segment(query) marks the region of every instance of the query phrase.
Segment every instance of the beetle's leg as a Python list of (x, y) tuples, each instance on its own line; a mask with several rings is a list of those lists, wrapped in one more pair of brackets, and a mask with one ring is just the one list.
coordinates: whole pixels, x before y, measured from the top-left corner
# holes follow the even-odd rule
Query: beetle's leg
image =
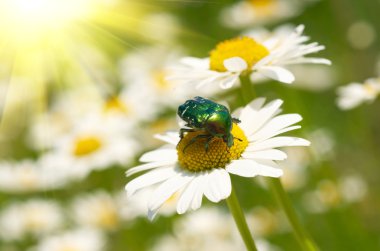
[(210, 142), (215, 138), (213, 135), (209, 135), (207, 142), (205, 144), (205, 150), (207, 154), (208, 151)]
[(237, 124), (241, 122), (238, 118), (232, 118), (232, 122), (233, 122)]
[(194, 143), (195, 143), (196, 140), (202, 138), (209, 138), (211, 136), (212, 138), (212, 135), (206, 134), (200, 134), (192, 138), (189, 142), (184, 148), (184, 149), (182, 150), (184, 154), (185, 152), (185, 151), (188, 147)]
[(233, 138), (236, 139), (240, 141), (240, 142), (244, 141), (242, 139), (235, 137)]
[(185, 132), (192, 132), (199, 131), (199, 129), (189, 128), (180, 128), (180, 138), (182, 139), (183, 137)]

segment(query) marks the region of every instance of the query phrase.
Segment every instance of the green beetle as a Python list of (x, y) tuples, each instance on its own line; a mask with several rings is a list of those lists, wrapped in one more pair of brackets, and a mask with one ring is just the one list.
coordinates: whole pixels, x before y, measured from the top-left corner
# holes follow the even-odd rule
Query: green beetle
[(205, 147), (206, 151), (208, 150), (209, 142), (215, 137), (222, 138), (229, 149), (234, 143), (234, 137), (231, 132), (233, 123), (239, 123), (240, 120), (231, 117), (229, 110), (223, 105), (214, 102), (208, 99), (197, 96), (192, 99), (188, 100), (183, 104), (178, 107), (177, 115), (186, 122), (185, 126), (190, 128), (180, 128), (180, 138), (182, 139), (185, 132), (204, 131), (206, 134), (200, 134), (194, 137), (190, 142), (183, 150), (184, 151), (190, 145), (200, 138), (206, 138), (207, 140)]

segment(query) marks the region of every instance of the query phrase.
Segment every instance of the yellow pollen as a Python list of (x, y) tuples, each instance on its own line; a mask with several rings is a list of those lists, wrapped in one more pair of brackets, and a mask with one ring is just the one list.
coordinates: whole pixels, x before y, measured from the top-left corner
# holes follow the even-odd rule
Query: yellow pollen
[(127, 113), (128, 111), (127, 107), (125, 105), (119, 98), (115, 97), (111, 97), (105, 102), (104, 107), (104, 111), (107, 112), (114, 111), (118, 111), (123, 113)]
[(272, 4), (274, 4), (272, 3), (276, 1), (274, 0), (249, 0), (250, 3), (254, 6), (259, 7), (263, 7), (268, 6)]
[(167, 91), (170, 87), (170, 86), (167, 80), (166, 81), (167, 73), (164, 71), (166, 70), (158, 70), (152, 73), (153, 75), (155, 87), (160, 91)]
[(206, 151), (205, 146), (208, 140), (204, 138), (199, 138), (193, 144), (189, 144), (192, 139), (198, 135), (205, 133), (203, 131), (193, 132), (188, 132), (179, 143), (177, 147), (178, 160), (181, 167), (189, 171), (195, 172), (217, 168), (224, 168), (232, 160), (238, 160), (248, 145), (248, 141), (243, 131), (238, 125), (234, 124), (231, 132), (234, 137), (234, 144), (229, 149), (225, 142), (220, 138), (215, 137), (210, 141), (208, 151)]
[(73, 154), (76, 156), (81, 157), (92, 153), (96, 151), (101, 147), (101, 143), (100, 139), (95, 136), (88, 136), (84, 137), (80, 137), (76, 139), (75, 145), (73, 150)]
[(217, 45), (215, 49), (210, 52), (210, 69), (216, 71), (223, 72), (227, 71), (224, 65), (224, 60), (234, 57), (239, 57), (246, 61), (249, 69), (255, 64), (263, 58), (270, 54), (266, 47), (257, 42), (253, 39), (249, 37), (239, 37), (228, 40), (222, 42)]

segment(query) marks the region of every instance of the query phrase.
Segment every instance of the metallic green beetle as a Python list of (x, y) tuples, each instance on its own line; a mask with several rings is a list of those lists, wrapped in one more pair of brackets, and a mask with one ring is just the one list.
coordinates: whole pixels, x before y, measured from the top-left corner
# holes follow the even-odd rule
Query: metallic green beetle
[(229, 149), (234, 143), (234, 137), (231, 132), (233, 123), (239, 123), (240, 120), (231, 117), (229, 110), (224, 106), (207, 99), (198, 96), (189, 100), (188, 100), (183, 104), (178, 107), (177, 115), (186, 122), (185, 126), (190, 128), (180, 128), (180, 138), (182, 139), (185, 132), (203, 131), (206, 133), (195, 136), (183, 150), (184, 151), (190, 145), (200, 138), (206, 138), (205, 149), (208, 150), (209, 142), (215, 137), (222, 138)]

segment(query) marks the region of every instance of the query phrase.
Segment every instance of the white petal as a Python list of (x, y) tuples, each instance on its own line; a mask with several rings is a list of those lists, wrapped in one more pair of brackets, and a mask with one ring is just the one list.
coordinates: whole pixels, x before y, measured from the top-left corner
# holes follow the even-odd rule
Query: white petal
[(283, 174), (282, 170), (268, 165), (264, 165), (253, 160), (247, 159), (239, 159), (241, 160), (236, 160), (231, 162), (226, 168), (229, 173), (235, 174), (244, 177), (254, 177), (258, 175), (272, 177), (279, 177)]
[(172, 176), (176, 175), (176, 173), (173, 167), (169, 167), (167, 168), (163, 168), (151, 171), (136, 178), (132, 180), (126, 185), (125, 189), (127, 192), (127, 196), (131, 196), (138, 190), (151, 185), (155, 184), (172, 177)]
[(246, 148), (246, 151), (255, 151), (274, 148), (280, 147), (291, 146), (309, 146), (310, 142), (304, 139), (296, 137), (288, 137), (283, 136), (279, 137), (276, 137), (265, 140), (261, 142), (256, 142)]
[(231, 183), (230, 178), (228, 172), (224, 169), (219, 168), (217, 169), (211, 170), (207, 176), (207, 181), (208, 181), (205, 185), (204, 193), (207, 198), (211, 201), (216, 203), (223, 199), (227, 198), (230, 195), (231, 191)]
[(302, 117), (298, 114), (283, 114), (285, 115), (280, 115), (275, 117), (265, 124), (261, 129), (250, 136), (250, 139), (254, 140), (258, 140), (263, 139), (270, 137), (270, 135), (274, 135), (279, 131), (289, 126), (302, 120)]
[(257, 112), (258, 109), (256, 109), (249, 104), (249, 105), (245, 107), (241, 116), (240, 119), (242, 122), (240, 126), (244, 131), (247, 136), (251, 135), (259, 129), (270, 119), (278, 113), (281, 105), (282, 105), (283, 101), (279, 99), (275, 100), (274, 100), (267, 104)]
[(209, 58), (205, 58), (187, 57), (183, 57), (185, 58), (181, 58), (180, 61), (181, 63), (186, 65), (192, 67), (200, 69), (208, 69), (209, 67)]
[(189, 184), (184, 190), (180, 196), (180, 197), (177, 204), (177, 210), (178, 214), (182, 214), (186, 212), (190, 207), (194, 197), (196, 195), (200, 179), (196, 176)]
[(257, 164), (255, 162), (251, 160), (240, 159), (238, 160), (233, 160), (226, 168), (226, 169), (229, 173), (244, 177), (253, 177), (257, 175), (257, 172), (254, 170), (253, 165)]
[[(265, 140), (269, 138), (273, 137), (286, 132), (294, 130), (301, 128), (302, 127), (298, 125), (296, 126), (291, 126), (284, 128), (280, 130), (273, 131), (272, 133), (267, 134), (265, 138), (261, 138), (260, 141)], [(248, 137), (248, 141), (250, 142), (255, 141), (255, 135)]]
[(266, 150), (250, 152), (247, 151), (242, 154), (242, 157), (248, 159), (262, 159), (279, 160), (283, 160), (287, 158), (287, 154), (285, 152), (275, 149), (268, 149), (270, 150)]
[(263, 66), (258, 69), (258, 72), (267, 77), (281, 82), (289, 84), (293, 82), (295, 79), (294, 74), (284, 68), (277, 66)]
[(180, 189), (188, 184), (195, 176), (189, 173), (181, 171), (177, 171), (177, 175), (174, 176), (167, 180), (158, 187), (153, 193), (150, 199), (148, 206), (149, 211), (148, 212), (148, 216), (151, 220), (152, 219), (159, 208), (176, 192)]
[(256, 160), (256, 161), (260, 168), (258, 168), (258, 175), (269, 177), (279, 177), (283, 175), (283, 171), (280, 168), (274, 161), (268, 160)]
[(226, 69), (231, 72), (240, 72), (246, 70), (248, 66), (245, 60), (239, 57), (233, 57), (228, 59), (227, 59), (223, 61), (223, 64)]
[(177, 159), (177, 152), (175, 148), (171, 147), (170, 148), (164, 147), (165, 148), (160, 148), (153, 151), (148, 152), (142, 155), (139, 160), (141, 162), (146, 162), (165, 161), (176, 161)]
[(221, 81), (220, 84), (219, 84), (222, 89), (228, 89), (232, 87), (233, 85), (237, 83), (239, 79), (239, 75), (238, 74), (234, 74), (222, 80), (219, 81)]
[(172, 165), (174, 166), (175, 162), (171, 161), (163, 161), (159, 162), (153, 162), (140, 165), (132, 168), (128, 170), (127, 169), (126, 176), (130, 176), (134, 174), (139, 172), (144, 171), (155, 168), (160, 167)]
[(164, 134), (158, 134), (154, 135), (155, 138), (161, 140), (165, 142), (173, 145), (177, 145), (180, 139), (179, 134), (178, 132), (168, 132)]
[(205, 181), (207, 181), (207, 174), (206, 172), (202, 172), (196, 179), (197, 185), (195, 193), (193, 199), (191, 203), (191, 209), (194, 210), (199, 209), (202, 203), (202, 200), (206, 183)]

